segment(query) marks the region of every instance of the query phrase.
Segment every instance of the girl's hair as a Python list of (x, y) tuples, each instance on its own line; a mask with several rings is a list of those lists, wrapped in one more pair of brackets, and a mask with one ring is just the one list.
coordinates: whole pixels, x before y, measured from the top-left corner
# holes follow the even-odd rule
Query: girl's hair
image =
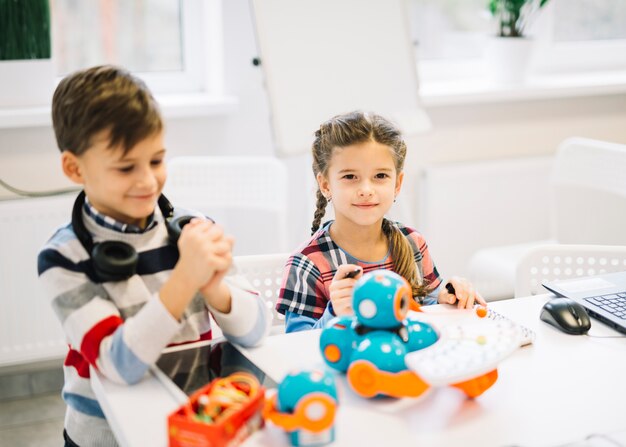
[[(323, 123), (315, 133), (315, 138), (312, 148), (314, 175), (321, 174), (326, 177), (333, 154), (334, 149), (371, 141), (390, 147), (397, 173), (402, 172), (406, 155), (406, 145), (399, 130), (388, 120), (379, 115), (357, 111), (336, 116)], [(412, 288), (414, 297), (421, 297), (427, 294), (427, 290), (418, 271), (411, 245), (401, 231), (387, 219), (383, 219), (382, 230), (389, 242), (390, 250), (394, 265), (394, 271), (408, 280)], [(317, 200), (317, 205), (311, 229), (312, 234), (318, 230), (328, 202), (318, 187), (316, 194)]]

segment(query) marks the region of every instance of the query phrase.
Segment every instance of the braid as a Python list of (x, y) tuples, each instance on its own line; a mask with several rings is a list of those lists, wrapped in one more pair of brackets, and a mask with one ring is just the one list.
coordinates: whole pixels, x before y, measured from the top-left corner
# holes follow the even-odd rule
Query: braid
[(390, 220), (384, 218), (382, 225), (382, 230), (389, 242), (391, 256), (393, 260), (394, 267), (394, 271), (405, 278), (411, 286), (413, 295), (421, 303), (422, 299), (427, 293), (427, 288), (423, 283), (419, 275), (412, 248), (410, 244), (400, 230), (393, 225)]
[(318, 187), (316, 194), (317, 199), (316, 210), (314, 214), (314, 218), (312, 224), (311, 230), (311, 234), (313, 234), (319, 229), (321, 220), (325, 214), (326, 206), (328, 202), (325, 196), (321, 192)]

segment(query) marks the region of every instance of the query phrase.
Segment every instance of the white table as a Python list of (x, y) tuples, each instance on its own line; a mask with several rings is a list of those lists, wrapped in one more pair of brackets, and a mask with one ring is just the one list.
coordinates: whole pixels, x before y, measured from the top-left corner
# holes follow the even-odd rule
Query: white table
[[(340, 405), (336, 421), (336, 446), (402, 445), (441, 446), (501, 446), (505, 445), (536, 446), (552, 446), (582, 440), (591, 434), (605, 434), (626, 443), (626, 419), (622, 412), (626, 394), (626, 338), (597, 338), (567, 335), (540, 321), (538, 317), (541, 307), (551, 294), (490, 303), (491, 308), (534, 330), (537, 336), (533, 345), (519, 349), (500, 364), (498, 381), (481, 396), (473, 400), (467, 399), (459, 390), (445, 387), (430, 390), (418, 399), (363, 399), (349, 389), (343, 375), (337, 374), (340, 397)], [(152, 375), (133, 387), (117, 386), (96, 374), (93, 381), (97, 396), (122, 446), (167, 446), (166, 416), (177, 407), (181, 394)], [(291, 370), (324, 367), (318, 345), (320, 330), (269, 337), (261, 347), (240, 350), (273, 379), (278, 382)], [(288, 446), (286, 435), (273, 426), (250, 437), (245, 446)], [(619, 334), (593, 319), (590, 335), (605, 336)], [(439, 312), (442, 306), (428, 306), (426, 311)]]

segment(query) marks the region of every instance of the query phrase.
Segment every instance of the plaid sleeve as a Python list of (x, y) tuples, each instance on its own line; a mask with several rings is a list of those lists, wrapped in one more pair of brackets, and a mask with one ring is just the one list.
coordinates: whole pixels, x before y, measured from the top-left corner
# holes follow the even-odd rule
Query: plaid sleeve
[(325, 296), (325, 290), (322, 283), (320, 271), (313, 261), (301, 253), (299, 253), (290, 257), (286, 264), (283, 280), (276, 306), (277, 311), (283, 314), (288, 311), (317, 319), (321, 317), (326, 307), (329, 298)]

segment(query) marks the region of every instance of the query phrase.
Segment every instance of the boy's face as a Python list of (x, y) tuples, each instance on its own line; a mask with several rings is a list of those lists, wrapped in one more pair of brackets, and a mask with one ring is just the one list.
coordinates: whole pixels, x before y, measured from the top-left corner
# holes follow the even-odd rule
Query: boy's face
[(164, 161), (165, 151), (163, 144), (163, 133), (162, 131), (139, 142), (124, 156), (121, 147), (109, 148), (108, 132), (103, 132), (95, 137), (92, 146), (79, 157), (65, 150), (62, 155), (63, 170), (71, 180), (82, 185), (90, 202), (98, 211), (119, 221), (144, 228), (147, 222), (147, 218), (153, 211), (166, 179), (166, 170)]

